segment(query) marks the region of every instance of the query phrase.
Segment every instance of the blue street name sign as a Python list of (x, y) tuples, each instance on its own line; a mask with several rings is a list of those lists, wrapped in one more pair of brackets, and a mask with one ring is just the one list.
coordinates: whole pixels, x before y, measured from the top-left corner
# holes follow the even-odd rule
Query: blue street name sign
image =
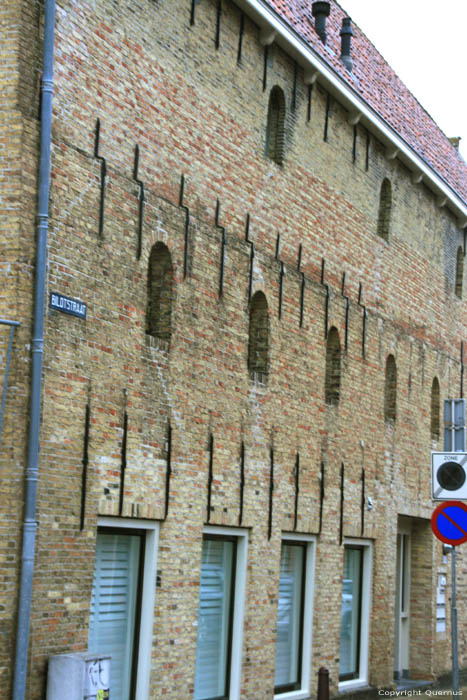
[(50, 295), (50, 301), (49, 305), (51, 309), (72, 315), (73, 315), (82, 319), (86, 319), (86, 311), (87, 309), (86, 304), (78, 300), (53, 292)]
[(432, 515), (431, 522), (432, 529), (435, 536), (443, 542), (454, 546), (459, 545), (467, 541), (467, 505), (459, 501), (449, 501), (440, 504), (435, 510)]

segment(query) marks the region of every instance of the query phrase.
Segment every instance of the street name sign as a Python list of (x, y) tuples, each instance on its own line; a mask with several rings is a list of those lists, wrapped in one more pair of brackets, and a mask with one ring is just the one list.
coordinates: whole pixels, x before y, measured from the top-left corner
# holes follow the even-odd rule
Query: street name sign
[(72, 315), (73, 315), (82, 319), (86, 319), (86, 304), (76, 299), (71, 298), (55, 292), (50, 293), (50, 300), (49, 305), (51, 309)]

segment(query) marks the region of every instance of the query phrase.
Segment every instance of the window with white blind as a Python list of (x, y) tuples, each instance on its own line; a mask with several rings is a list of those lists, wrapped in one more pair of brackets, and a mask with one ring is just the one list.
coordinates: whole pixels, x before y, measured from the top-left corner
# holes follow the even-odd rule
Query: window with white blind
[[(110, 687), (113, 700), (133, 700), (147, 697), (150, 659), (156, 564), (157, 526), (148, 527), (147, 521), (127, 521), (123, 522), (115, 519), (107, 518), (102, 520), (97, 534), (88, 641), (89, 651), (111, 655)], [(140, 613), (143, 605), (146, 613), (142, 618)]]
[(235, 700), (239, 698), (240, 684), (244, 594), (245, 588), (247, 546), (246, 531), (213, 527), (205, 528), (202, 546), (202, 552), (198, 614), (198, 629), (196, 653), (194, 700)]
[(279, 697), (283, 700), (289, 696), (297, 699), (309, 697), (310, 691), (311, 642), (312, 632), (313, 582), (314, 556), (314, 539), (310, 537), (291, 535), (283, 535), (281, 554), (278, 601), (277, 616), (277, 634), (275, 664), (275, 697)]
[(340, 690), (368, 684), (368, 649), (370, 606), (371, 558), (371, 543), (355, 540), (346, 540), (344, 551), (344, 565), (341, 610), (341, 623), (339, 685)]

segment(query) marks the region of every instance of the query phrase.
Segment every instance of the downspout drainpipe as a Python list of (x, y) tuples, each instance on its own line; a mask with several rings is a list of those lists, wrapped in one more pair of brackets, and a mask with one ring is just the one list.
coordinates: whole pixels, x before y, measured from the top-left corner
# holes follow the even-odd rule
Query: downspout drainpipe
[(40, 158), (39, 165), (37, 218), (36, 223), (36, 260), (31, 382), (28, 457), (26, 476), (21, 571), (19, 595), (15, 662), (13, 688), (13, 700), (24, 700), (25, 695), (28, 659), (29, 636), (36, 529), (36, 509), (38, 474), (39, 443), (42, 376), (47, 249), (48, 212), (52, 110), (55, 9), (55, 0), (45, 0), (45, 15), (43, 61), (43, 74), (41, 88)]

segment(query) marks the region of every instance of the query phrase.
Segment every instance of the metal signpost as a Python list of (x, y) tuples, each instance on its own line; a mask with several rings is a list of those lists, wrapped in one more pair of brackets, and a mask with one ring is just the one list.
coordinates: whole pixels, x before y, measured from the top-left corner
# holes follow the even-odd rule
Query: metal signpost
[(452, 557), (452, 587), (451, 610), (452, 654), (453, 668), (453, 691), (457, 694), (459, 681), (458, 670), (457, 627), (456, 588), (456, 551), (455, 547), (467, 541), (467, 505), (459, 501), (449, 501), (444, 503), (439, 504), (433, 513), (431, 520), (432, 529), (436, 537), (446, 544), (452, 545), (451, 555)]
[(465, 451), (465, 399), (450, 399), (444, 401), (444, 450), (454, 452), (461, 452)]
[(431, 524), (434, 535), (446, 545), (451, 545), (452, 577), (451, 623), (453, 681), (453, 693), (459, 694), (459, 679), (457, 633), (456, 585), (456, 546), (467, 541), (467, 506), (458, 499), (467, 499), (467, 459), (465, 433), (465, 399), (450, 399), (444, 401), (444, 453), (432, 452), (432, 499), (445, 501), (437, 506), (432, 515)]

